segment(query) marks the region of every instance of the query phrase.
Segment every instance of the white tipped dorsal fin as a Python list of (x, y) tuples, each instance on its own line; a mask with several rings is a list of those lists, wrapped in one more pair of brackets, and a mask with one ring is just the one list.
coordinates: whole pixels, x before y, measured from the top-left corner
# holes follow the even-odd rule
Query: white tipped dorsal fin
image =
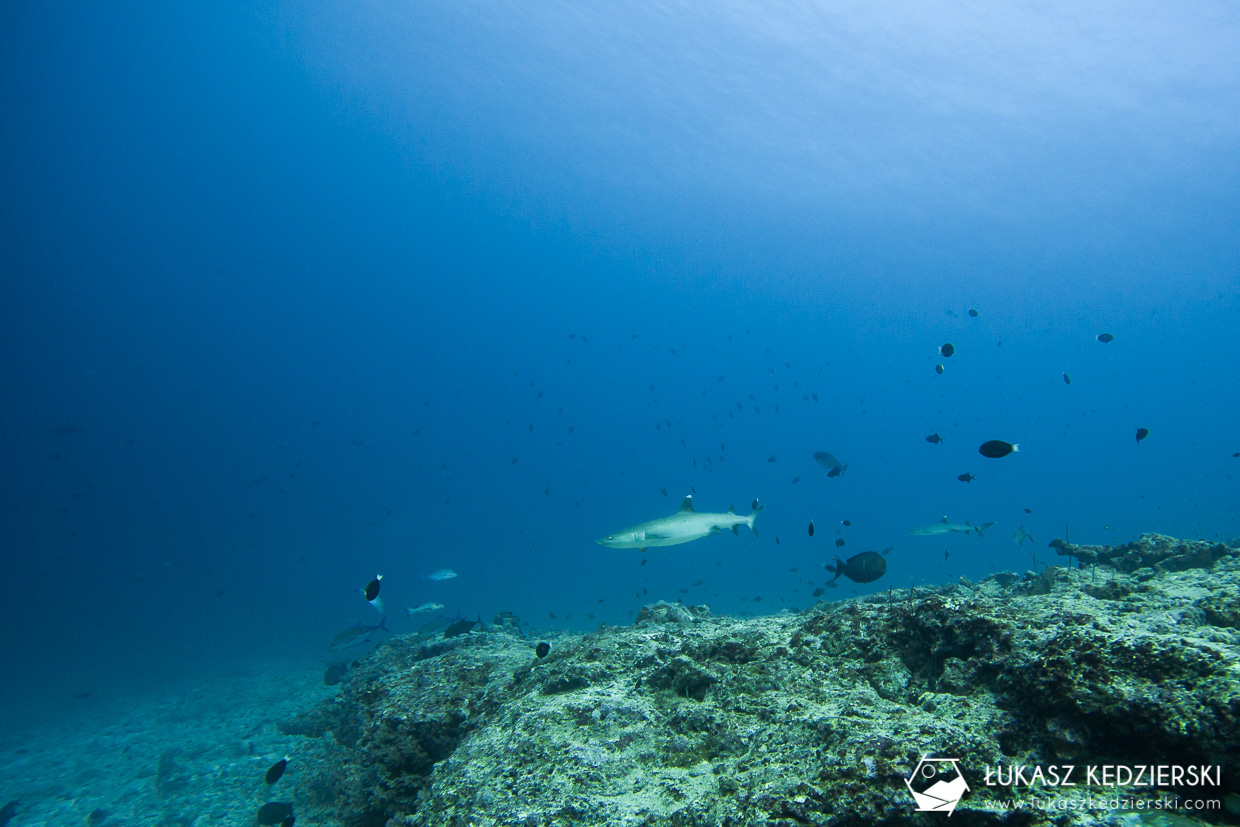
[(734, 507), (734, 506), (730, 504), (727, 513), (730, 514), (735, 514)]
[(948, 518), (945, 514), (941, 519), (941, 523), (947, 524), (946, 523), (948, 522)]
[(679, 509), (680, 512), (695, 512), (692, 503), (692, 495), (687, 495), (682, 502)]

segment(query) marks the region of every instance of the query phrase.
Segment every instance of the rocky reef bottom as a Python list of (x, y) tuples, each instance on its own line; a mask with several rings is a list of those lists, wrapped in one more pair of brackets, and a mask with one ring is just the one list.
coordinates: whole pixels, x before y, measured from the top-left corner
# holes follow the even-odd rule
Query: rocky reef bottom
[(647, 605), (633, 626), (551, 638), (544, 658), (508, 616), (469, 634), (446, 639), (393, 638), (355, 666), (334, 697), (281, 723), (281, 731), (309, 739), (296, 804), (298, 819), (367, 827), (510, 825), (842, 825), (925, 823), (1039, 825), (1240, 823), (1240, 548), (1148, 535), (1123, 547), (1052, 545), (1069, 564), (930, 589), (894, 590), (859, 599), (821, 603), (802, 613), (743, 619), (712, 617), (706, 606)]

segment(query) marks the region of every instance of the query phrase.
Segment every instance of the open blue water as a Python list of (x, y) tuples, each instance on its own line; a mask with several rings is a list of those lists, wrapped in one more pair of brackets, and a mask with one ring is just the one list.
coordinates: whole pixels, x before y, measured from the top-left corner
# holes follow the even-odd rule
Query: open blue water
[[(337, 631), (379, 617), (355, 590), (379, 572), (393, 632), (414, 630), (403, 609), (432, 599), (469, 618), (509, 609), (538, 629), (626, 623), (644, 602), (679, 599), (735, 614), (806, 608), (833, 557), (892, 547), (883, 580), (826, 591), (826, 599), (1056, 562), (1048, 540), (1123, 543), (1149, 531), (1207, 540), (1239, 537), (1240, 309), (1240, 12), (1230, 3), (1053, 3), (1019, 10), (987, 3), (815, 3), (215, 2), (52, 5), (16, 0), (1, 26), (0, 452), (0, 653), (5, 714), (52, 713), (82, 693), (106, 694), (281, 657), (317, 658)], [(757, 528), (648, 552), (605, 549), (593, 540), (631, 524), (671, 513), (690, 490), (700, 512), (764, 503)], [(911, 537), (908, 531), (942, 518), (998, 523), (983, 536)], [(1019, 454), (991, 461), (976, 451), (989, 438), (1020, 443)], [(833, 479), (811, 457), (825, 449), (850, 465)], [(460, 577), (433, 583), (422, 575), (446, 566)], [(1037, 542), (1013, 542), (1022, 525)]]

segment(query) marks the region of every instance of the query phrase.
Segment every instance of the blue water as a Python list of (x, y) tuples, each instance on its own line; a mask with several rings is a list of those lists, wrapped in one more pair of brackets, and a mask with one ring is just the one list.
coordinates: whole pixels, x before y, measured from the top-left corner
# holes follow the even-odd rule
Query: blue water
[[(511, 610), (540, 630), (627, 622), (644, 602), (681, 599), (730, 615), (806, 608), (832, 557), (893, 546), (883, 580), (826, 592), (829, 599), (1055, 562), (1047, 541), (1124, 542), (1150, 531), (1220, 540), (1238, 537), (1240, 201), (1240, 13), (1231, 4), (1054, 4), (1018, 11), (989, 4), (620, 4), (191, 2), (53, 6), (18, 0), (0, 26), (2, 175), (0, 605), (5, 709), (48, 714), (83, 692), (102, 694), (284, 657), (313, 661), (341, 628), (379, 618), (355, 590), (379, 572), (393, 631), (413, 630), (402, 609), (432, 599), (467, 617)], [(624, 526), (671, 513), (690, 490), (701, 512), (764, 503), (758, 529), (639, 554), (593, 543)], [(983, 536), (913, 537), (907, 533), (942, 518), (998, 523)], [(990, 461), (976, 451), (989, 438), (1020, 443), (1020, 454)], [(831, 479), (810, 457), (823, 449), (849, 463), (847, 474)], [(435, 583), (421, 576), (446, 566), (460, 577)], [(1022, 524), (1037, 543), (1013, 543)]]

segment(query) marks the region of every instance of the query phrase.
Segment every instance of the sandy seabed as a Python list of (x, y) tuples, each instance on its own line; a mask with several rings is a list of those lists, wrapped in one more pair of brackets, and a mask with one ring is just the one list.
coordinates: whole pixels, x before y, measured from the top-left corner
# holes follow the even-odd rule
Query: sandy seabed
[[(289, 799), (281, 794), (296, 785), (300, 758), (318, 750), (315, 741), (283, 735), (274, 723), (334, 692), (322, 684), (322, 666), (315, 661), (298, 661), (211, 679), (172, 683), (136, 696), (78, 700), (59, 717), (0, 734), (0, 807), (13, 800), (17, 805), (8, 826), (65, 825), (96, 827), (151, 825), (168, 827), (255, 824), (255, 813), (264, 803)], [(286, 776), (269, 788), (263, 779), (267, 768), (286, 755), (291, 758)]]

